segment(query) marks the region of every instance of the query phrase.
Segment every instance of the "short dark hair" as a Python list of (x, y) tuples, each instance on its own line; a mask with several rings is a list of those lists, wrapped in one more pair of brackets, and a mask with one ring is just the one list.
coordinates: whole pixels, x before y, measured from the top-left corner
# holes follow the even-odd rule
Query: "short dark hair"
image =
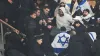
[(62, 31), (66, 31), (66, 28), (64, 26), (59, 29)]
[(33, 37), (37, 40), (43, 39), (43, 35), (36, 35)]
[(90, 13), (89, 9), (84, 9), (83, 12), (86, 11), (89, 13)]
[(49, 6), (44, 6), (43, 9), (47, 9), (46, 8), (50, 9)]
[(38, 8), (37, 7), (35, 11), (40, 10), (42, 10)]
[(36, 13), (36, 11), (30, 11), (29, 14), (31, 15)]

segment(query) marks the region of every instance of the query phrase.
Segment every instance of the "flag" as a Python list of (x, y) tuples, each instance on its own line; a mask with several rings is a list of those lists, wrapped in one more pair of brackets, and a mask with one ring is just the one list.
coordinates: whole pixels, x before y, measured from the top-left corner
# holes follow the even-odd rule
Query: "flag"
[(69, 39), (70, 39), (70, 35), (65, 32), (63, 32), (58, 34), (57, 34), (54, 39), (54, 40), (51, 44), (51, 45), (54, 49), (55, 54), (56, 53), (59, 53), (64, 50), (64, 49), (68, 47)]
[(73, 6), (72, 13), (72, 15), (78, 10), (80, 9), (83, 13), (84, 8), (85, 9), (89, 9), (91, 15), (92, 14), (93, 14), (92, 10), (88, 2), (86, 1), (88, 0), (81, 0), (81, 2), (79, 2), (79, 5), (77, 1), (79, 0), (76, 0), (76, 1)]
[(92, 14), (93, 14), (92, 10), (88, 2), (86, 1), (88, 0), (81, 0), (81, 1), (76, 9), (79, 9), (77, 8), (81, 9), (82, 13), (84, 9), (89, 9), (91, 15)]
[(90, 32), (88, 33), (93, 42), (94, 42), (94, 39), (95, 41), (97, 36), (95, 32)]

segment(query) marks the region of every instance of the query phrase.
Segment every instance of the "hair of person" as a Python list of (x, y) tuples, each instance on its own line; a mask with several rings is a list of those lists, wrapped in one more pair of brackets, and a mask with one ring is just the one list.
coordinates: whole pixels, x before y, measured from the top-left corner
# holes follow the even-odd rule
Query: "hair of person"
[(83, 12), (86, 11), (89, 13), (90, 13), (89, 9), (84, 9)]
[(36, 8), (35, 12), (36, 11), (40, 10), (42, 9)]
[(29, 15), (30, 13), (30, 15), (35, 14), (36, 11), (30, 11)]
[(49, 6), (44, 6), (43, 9), (47, 9), (46, 8), (50, 9)]
[(79, 21), (75, 21), (73, 25), (75, 28), (77, 23), (78, 24), (79, 22), (80, 25), (84, 25)]

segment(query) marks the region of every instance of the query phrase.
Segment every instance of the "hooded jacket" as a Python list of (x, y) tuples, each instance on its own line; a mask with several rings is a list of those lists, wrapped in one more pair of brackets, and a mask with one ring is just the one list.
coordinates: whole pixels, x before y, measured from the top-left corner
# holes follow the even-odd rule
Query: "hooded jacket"
[[(68, 5), (64, 5), (66, 6), (64, 7), (66, 11), (67, 14), (71, 14), (70, 11), (70, 7), (69, 9)], [(55, 9), (54, 16), (56, 16), (58, 12), (58, 9), (61, 7), (59, 6)]]
[(71, 29), (71, 25), (70, 27), (71, 23), (75, 22), (72, 20), (72, 16), (66, 13), (65, 8), (63, 7), (58, 8), (61, 9), (64, 14), (64, 16), (60, 17), (59, 14), (57, 14), (56, 19), (57, 28), (59, 28), (60, 29), (63, 25), (66, 29), (66, 31), (70, 31)]
[[(76, 35), (72, 36), (69, 41), (68, 52), (68, 56), (91, 56), (91, 47), (93, 44), (93, 42), (87, 33), (84, 32), (86, 32), (85, 29), (87, 29), (83, 26), (85, 25), (82, 25), (79, 21), (80, 26), (78, 27), (77, 27), (74, 25), (76, 33)], [(75, 24), (78, 23), (77, 21)]]

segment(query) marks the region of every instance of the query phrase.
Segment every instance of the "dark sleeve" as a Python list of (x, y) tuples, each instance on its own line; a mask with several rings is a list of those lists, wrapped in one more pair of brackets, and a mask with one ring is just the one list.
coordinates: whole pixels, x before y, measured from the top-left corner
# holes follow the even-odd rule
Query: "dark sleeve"
[(96, 42), (94, 42), (94, 43), (91, 50), (92, 51), (92, 55), (94, 56), (96, 52), (96, 48), (97, 50), (96, 46)]
[(41, 48), (37, 46), (39, 45), (35, 45), (34, 48), (34, 52), (35, 54), (40, 56), (44, 56), (44, 52), (40, 49)]
[(86, 36), (86, 38), (90, 45), (93, 46), (93, 42), (88, 33), (86, 33), (87, 38)]

